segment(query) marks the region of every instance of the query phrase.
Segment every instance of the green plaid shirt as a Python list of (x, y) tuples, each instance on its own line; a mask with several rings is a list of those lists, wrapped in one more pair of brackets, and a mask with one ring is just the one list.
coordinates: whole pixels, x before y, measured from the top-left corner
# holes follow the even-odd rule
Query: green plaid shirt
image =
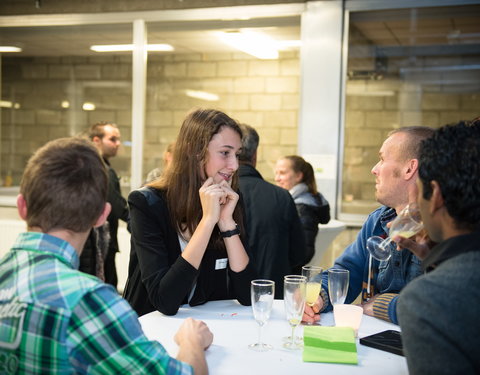
[(43, 374), (69, 374), (76, 373), (87, 374), (192, 374), (192, 368), (188, 365), (170, 357), (158, 342), (148, 341), (144, 335), (136, 315), (126, 301), (121, 298), (112, 287), (101, 282), (96, 278), (77, 271), (79, 259), (75, 249), (67, 242), (55, 237), (40, 233), (28, 232), (20, 235), (12, 249), (0, 262), (0, 374), (28, 373)]

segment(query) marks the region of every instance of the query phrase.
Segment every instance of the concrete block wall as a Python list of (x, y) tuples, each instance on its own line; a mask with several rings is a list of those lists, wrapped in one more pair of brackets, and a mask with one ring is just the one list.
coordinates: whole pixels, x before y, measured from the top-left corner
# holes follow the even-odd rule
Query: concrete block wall
[[(283, 52), (278, 60), (259, 60), (242, 53), (222, 54), (190, 54), (159, 56), (149, 55), (147, 78), (147, 102), (145, 135), (144, 176), (153, 168), (161, 167), (162, 154), (167, 145), (175, 139), (179, 128), (186, 114), (194, 107), (217, 108), (224, 111), (237, 120), (256, 127), (261, 137), (259, 169), (266, 179), (273, 179), (273, 167), (276, 160), (283, 155), (296, 153), (299, 98), (299, 57), (297, 52)], [(78, 134), (88, 128), (92, 123), (103, 120), (116, 122), (121, 130), (123, 142), (131, 140), (131, 56), (102, 56), (94, 57), (27, 58), (13, 57), (3, 57), (2, 98), (20, 104), (20, 109), (2, 109), (2, 139), (0, 168), (1, 176), (12, 174), (14, 184), (18, 184), (25, 164), (32, 152), (50, 139)], [(126, 145), (111, 162), (119, 174), (127, 177), (123, 183), (127, 186), (130, 172), (130, 148)], [(206, 101), (186, 96), (186, 90), (203, 91), (218, 95), (219, 101)], [(95, 103), (96, 109), (92, 111), (84, 111), (81, 106), (85, 102)], [(62, 109), (62, 104), (67, 102), (70, 107)]]
[(378, 151), (383, 141), (391, 130), (404, 126), (424, 125), (436, 128), (448, 123), (472, 119), (479, 116), (480, 100), (480, 73), (476, 70), (442, 70), (441, 67), (477, 64), (479, 59), (466, 56), (415, 56), (413, 60), (409, 56), (390, 57), (381, 57), (375, 54), (375, 45), (353, 25), (349, 32), (349, 57), (347, 70), (351, 78), (346, 82), (345, 128), (343, 172), (342, 213), (367, 214), (377, 206), (374, 195), (374, 177), (370, 174), (371, 169), (378, 161)]
[[(148, 79), (145, 163), (145, 172), (161, 165), (162, 152), (174, 140), (185, 116), (193, 107), (219, 108), (238, 121), (254, 126), (260, 134), (260, 142), (258, 168), (265, 178), (272, 180), (274, 163), (281, 156), (297, 152), (297, 132), (299, 97), (299, 75), (300, 71), (298, 52), (283, 52), (278, 60), (258, 60), (242, 53), (222, 54), (189, 54), (150, 58)], [(186, 90), (201, 91), (217, 95), (219, 101), (205, 101), (186, 96)]]
[(452, 122), (473, 119), (479, 115), (480, 101), (480, 89), (465, 92), (464, 88), (457, 88), (447, 85), (431, 84), (427, 81), (414, 81), (408, 77), (404, 80), (395, 77), (387, 78), (378, 81), (370, 80), (347, 80), (347, 89), (345, 123), (345, 138), (343, 176), (342, 211), (348, 213), (366, 214), (379, 205), (375, 202), (374, 191), (374, 178), (370, 172), (372, 168), (378, 161), (378, 151), (383, 141), (391, 130), (403, 126), (424, 125), (436, 128)]
[[(118, 122), (124, 134), (129, 138), (130, 120), (126, 121), (125, 110), (131, 106), (131, 58), (111, 57), (96, 58), (76, 57), (39, 57), (33, 58), (23, 57), (2, 57), (2, 99), (18, 104), (18, 108), (2, 108), (1, 115), (2, 142), (1, 147), (0, 171), (2, 179), (9, 173), (13, 178), (13, 184), (18, 185), (24, 166), (33, 151), (51, 139), (79, 134), (87, 129), (90, 124), (100, 120), (110, 120)], [(85, 102), (91, 102), (96, 104), (96, 111), (84, 111), (81, 106)], [(124, 158), (123, 165), (129, 165), (128, 160)], [(115, 78), (111, 73), (116, 73)]]

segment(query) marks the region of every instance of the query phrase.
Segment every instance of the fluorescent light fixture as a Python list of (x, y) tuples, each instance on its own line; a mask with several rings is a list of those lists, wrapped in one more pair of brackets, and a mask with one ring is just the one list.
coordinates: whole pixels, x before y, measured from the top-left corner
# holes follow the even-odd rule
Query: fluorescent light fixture
[(18, 103), (14, 103), (10, 101), (0, 100), (0, 108), (11, 108), (18, 109), (20, 108), (20, 104)]
[(284, 50), (282, 49), (300, 48), (302, 44), (301, 41), (302, 40), (286, 40), (284, 41), (280, 41), (276, 42), (279, 49)]
[(22, 48), (13, 46), (0, 46), (0, 53), (7, 52), (21, 52), (22, 50)]
[(69, 108), (70, 106), (70, 104), (68, 100), (63, 100), (61, 103), (61, 107), (65, 109)]
[[(120, 44), (118, 45), (91, 45), (90, 49), (96, 52), (124, 52), (133, 51), (133, 44)], [(166, 52), (175, 50), (172, 45), (166, 44), (147, 44), (147, 51), (155, 51)]]
[(96, 107), (94, 103), (89, 102), (85, 102), (82, 107), (84, 109), (82, 110), (88, 111), (92, 111), (96, 109)]
[(234, 31), (220, 32), (218, 35), (223, 42), (241, 51), (261, 59), (278, 59), (279, 56), (278, 51), (277, 42), (267, 35), (247, 30), (243, 30), (241, 31)]
[(354, 96), (373, 97), (377, 97), (394, 96), (395, 92), (392, 90), (375, 90), (369, 91), (362, 88), (354, 87), (347, 87), (346, 92), (347, 96)]
[(208, 101), (217, 101), (219, 100), (219, 96), (215, 94), (202, 91), (190, 90), (188, 90), (188, 89), (184, 91), (187, 96)]

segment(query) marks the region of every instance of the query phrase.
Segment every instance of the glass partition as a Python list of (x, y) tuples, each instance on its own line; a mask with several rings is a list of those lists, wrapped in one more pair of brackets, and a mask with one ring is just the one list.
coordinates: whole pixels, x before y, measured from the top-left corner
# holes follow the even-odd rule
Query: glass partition
[[(248, 124), (256, 128), (260, 136), (260, 143), (257, 167), (265, 178), (273, 181), (273, 167), (279, 157), (297, 152), (297, 133), (300, 75), (300, 16), (264, 19), (199, 21), (169, 23), (152, 21), (147, 24), (148, 44), (168, 43), (174, 50), (169, 52), (151, 52), (148, 56), (146, 117), (144, 155), (144, 174), (156, 168), (163, 169), (163, 154), (168, 145), (174, 141), (184, 118), (189, 111), (196, 107), (220, 109), (240, 122)], [(245, 52), (230, 39), (247, 38), (249, 49)], [(255, 44), (263, 39), (268, 41), (255, 50)]]
[(119, 44), (132, 43), (131, 23), (114, 25), (57, 26), (41, 27), (19, 27), (3, 28), (0, 37), (0, 45), (21, 47), (21, 52), (1, 54), (1, 64), (0, 181), (3, 188), (2, 195), (6, 193), (17, 194), (13, 187), (18, 185), (25, 165), (32, 152), (51, 139), (75, 135), (85, 132), (91, 124), (100, 121), (113, 121), (120, 127), (123, 144), (117, 156), (111, 160), (113, 166), (122, 178), (122, 185), (128, 186), (130, 172), (131, 104), (131, 77), (132, 63), (131, 52), (96, 52), (89, 49), (92, 45)]
[(479, 115), (480, 101), (480, 24), (477, 16), (480, 12), (480, 5), (351, 12), (349, 17), (348, 54), (345, 111), (345, 128), (341, 201), (341, 213), (366, 215), (379, 205), (375, 200), (375, 180), (370, 170), (377, 163), (379, 148), (391, 130), (402, 126), (421, 125), (436, 127), (455, 121), (471, 119)]

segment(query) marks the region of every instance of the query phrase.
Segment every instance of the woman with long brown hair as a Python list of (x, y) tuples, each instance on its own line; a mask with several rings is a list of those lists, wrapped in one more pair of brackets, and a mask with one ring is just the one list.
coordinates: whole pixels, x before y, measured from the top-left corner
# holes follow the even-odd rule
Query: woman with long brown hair
[(127, 284), (124, 295), (139, 315), (156, 310), (168, 315), (174, 315), (182, 304), (199, 305), (211, 300), (230, 299), (235, 298), (244, 305), (250, 304), (250, 282), (256, 275), (242, 241), (243, 223), (236, 190), (238, 185), (236, 172), (241, 145), (242, 133), (236, 121), (220, 111), (212, 110), (196, 110), (188, 115), (184, 121), (175, 144), (171, 165), (160, 178), (129, 194), (131, 236), (131, 252)]

